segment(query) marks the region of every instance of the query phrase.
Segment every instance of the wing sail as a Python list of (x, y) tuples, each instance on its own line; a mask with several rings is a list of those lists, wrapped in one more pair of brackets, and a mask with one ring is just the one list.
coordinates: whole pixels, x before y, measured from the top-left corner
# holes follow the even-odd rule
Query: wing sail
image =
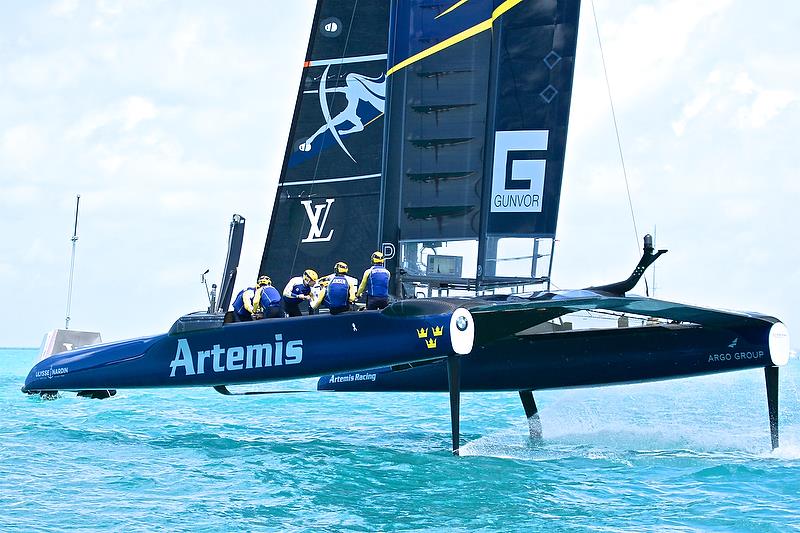
[(392, 265), (400, 281), (473, 291), (503, 285), (537, 284), (547, 282), (558, 213), (577, 38), (579, 0), (538, 1), (532, 0), (508, 0), (457, 2), (450, 0), (397, 0), (392, 11), (388, 65), (388, 101), (382, 242), (397, 244), (398, 258)]
[[(309, 267), (327, 273), (335, 262), (342, 259), (367, 262), (378, 241), (378, 225), (385, 90), (386, 53), (388, 38), (388, 2), (359, 2), (355, 0), (319, 0), (314, 20), (269, 230), (259, 271), (277, 280), (286, 280)], [(351, 264), (355, 272), (361, 264)]]

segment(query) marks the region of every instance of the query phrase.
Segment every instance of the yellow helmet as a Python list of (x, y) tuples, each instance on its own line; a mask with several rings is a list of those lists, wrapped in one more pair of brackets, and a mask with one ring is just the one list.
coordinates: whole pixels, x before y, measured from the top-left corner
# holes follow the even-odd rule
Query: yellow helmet
[(263, 275), (258, 278), (257, 285), (257, 287), (272, 285), (271, 279), (269, 276)]
[(383, 264), (384, 262), (384, 255), (381, 251), (377, 251), (372, 254), (371, 258), (373, 264)]
[(334, 268), (334, 272), (338, 274), (346, 274), (348, 271), (348, 266), (345, 262), (341, 261), (340, 261), (335, 264)]
[(312, 269), (308, 269), (303, 272), (304, 281), (309, 285), (314, 285), (319, 277), (317, 272)]

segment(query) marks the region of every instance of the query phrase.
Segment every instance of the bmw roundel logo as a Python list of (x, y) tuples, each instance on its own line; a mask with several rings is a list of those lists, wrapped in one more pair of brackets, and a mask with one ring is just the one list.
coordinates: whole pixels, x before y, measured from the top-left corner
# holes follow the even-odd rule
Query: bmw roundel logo
[(466, 317), (462, 316), (461, 316), (457, 318), (456, 322), (456, 326), (458, 330), (462, 332), (466, 330), (468, 326), (468, 322)]

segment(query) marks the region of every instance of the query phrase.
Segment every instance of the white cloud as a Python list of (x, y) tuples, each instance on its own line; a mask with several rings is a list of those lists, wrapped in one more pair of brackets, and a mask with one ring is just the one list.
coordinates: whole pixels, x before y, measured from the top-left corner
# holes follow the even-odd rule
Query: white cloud
[(756, 97), (750, 105), (741, 107), (738, 112), (738, 124), (740, 128), (763, 128), (766, 124), (777, 116), (790, 105), (800, 100), (797, 93), (785, 90), (763, 90), (757, 92)]
[(60, 0), (53, 3), (48, 10), (51, 15), (58, 17), (67, 17), (73, 15), (79, 6), (79, 0)]
[(81, 118), (75, 125), (68, 129), (65, 136), (67, 141), (84, 141), (97, 130), (113, 121), (112, 113), (104, 112), (94, 111), (89, 114)]
[(0, 262), (0, 278), (7, 280), (14, 277), (16, 273), (13, 267), (9, 264)]
[[(731, 6), (732, 0), (709, 0), (699, 3), (689, 0), (663, 0), (647, 5), (639, 5), (617, 19), (604, 17), (605, 13), (598, 10), (598, 20), (611, 89), (618, 117), (622, 116), (627, 109), (633, 108), (642, 100), (649, 100), (666, 86), (677, 85), (675, 76), (703, 55), (695, 47), (698, 33), (707, 29), (711, 20), (718, 18)], [(592, 131), (599, 121), (611, 120), (606, 85), (590, 2), (584, 2), (582, 12), (582, 27), (592, 26), (591, 32), (582, 32), (578, 47), (574, 100), (579, 107), (571, 116), (570, 135), (580, 135)], [(686, 122), (678, 119), (673, 125), (674, 131), (682, 133)], [(712, 70), (709, 82), (714, 83)], [(609, 4), (610, 11), (615, 4)], [(701, 99), (694, 105), (701, 105)]]
[(105, 42), (92, 46), (92, 53), (101, 61), (111, 66), (115, 66), (119, 65), (120, 59), (120, 46), (116, 43), (111, 43)]
[(104, 15), (111, 16), (120, 16), (123, 12), (123, 2), (116, 0), (97, 0), (97, 8), (98, 12)]
[(717, 68), (707, 78), (706, 82), (697, 91), (690, 101), (684, 104), (679, 118), (672, 122), (672, 129), (677, 136), (682, 136), (691, 122), (701, 117), (707, 119), (713, 114), (713, 121), (733, 121), (734, 125), (740, 129), (762, 128), (792, 104), (800, 100), (798, 93), (786, 90), (764, 88), (755, 83), (748, 72), (735, 73)]
[[(756, 221), (762, 209), (760, 202), (754, 201), (746, 202), (742, 200), (743, 193), (726, 197), (719, 200), (719, 212), (729, 220), (737, 220), (741, 222), (748, 220)], [(743, 191), (745, 194), (750, 191)]]
[(87, 66), (86, 58), (76, 51), (67, 49), (59, 49), (36, 55), (30, 55), (24, 54), (16, 57), (8, 66), (7, 70), (8, 82), (22, 89), (36, 92), (57, 90), (75, 86), (79, 81)]
[(29, 245), (19, 258), (21, 263), (30, 265), (35, 264), (52, 264), (56, 256), (53, 250), (44, 239), (35, 238)]
[(95, 12), (90, 24), (94, 30), (103, 31), (113, 31), (116, 24), (118, 24), (123, 15), (128, 14), (133, 11), (138, 7), (139, 2), (132, 0), (125, 1), (95, 0)]
[(171, 46), (178, 61), (182, 64), (185, 62), (187, 55), (191, 52), (196, 50), (198, 46), (202, 29), (202, 23), (197, 19), (185, 21), (176, 29), (171, 38)]
[(65, 135), (68, 141), (85, 141), (97, 131), (107, 126), (117, 126), (126, 131), (130, 131), (144, 121), (156, 119), (159, 115), (159, 111), (153, 102), (148, 99), (138, 96), (130, 96), (101, 111), (92, 111), (79, 120), (76, 125), (70, 128)]
[(97, 163), (100, 170), (106, 174), (117, 174), (120, 169), (126, 162), (126, 158), (119, 154), (115, 153), (107, 153), (109, 154), (97, 158)]
[(126, 99), (122, 102), (121, 109), (121, 115), (125, 130), (130, 130), (137, 126), (140, 122), (156, 118), (158, 114), (155, 105), (149, 100), (142, 97), (134, 96)]
[(22, 207), (26, 208), (37, 207), (42, 197), (42, 192), (40, 188), (33, 185), (21, 184), (0, 188), (0, 204), (6, 208), (15, 207)]
[(206, 207), (210, 207), (213, 203), (203, 191), (182, 191), (178, 192), (165, 193), (158, 196), (158, 202), (164, 208), (172, 212), (192, 212), (199, 213)]
[(38, 159), (44, 157), (48, 144), (44, 131), (40, 128), (31, 124), (24, 124), (7, 129), (2, 135), (2, 141), (0, 145), (2, 152), (3, 159), (12, 165), (18, 168), (27, 168)]
[(708, 105), (718, 93), (718, 91), (708, 89), (694, 96), (694, 99), (684, 106), (680, 118), (672, 123), (673, 130), (677, 136), (681, 136), (685, 131), (687, 123), (698, 116)]
[(637, 7), (619, 24), (610, 24), (605, 28), (606, 54), (613, 89), (620, 100), (647, 97), (646, 89), (672, 80), (676, 65), (691, 59), (698, 53), (691, 38), (697, 31), (708, 26), (710, 18), (717, 17), (730, 7), (732, 0), (708, 0), (699, 3), (693, 0), (669, 0)]
[(753, 93), (757, 88), (747, 72), (740, 72), (735, 78), (733, 84), (733, 90), (741, 94), (748, 95)]

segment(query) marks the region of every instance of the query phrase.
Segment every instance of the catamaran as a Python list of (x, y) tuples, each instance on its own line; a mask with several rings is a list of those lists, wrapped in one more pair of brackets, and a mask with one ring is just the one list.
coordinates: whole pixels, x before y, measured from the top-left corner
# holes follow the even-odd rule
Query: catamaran
[[(102, 399), (122, 388), (209, 386), (233, 396), (228, 386), (318, 376), (320, 391), (449, 391), (453, 453), (459, 449), (460, 391), (518, 391), (533, 436), (542, 434), (533, 391), (667, 379), (747, 369), (764, 369), (772, 447), (778, 447), (778, 368), (789, 361), (789, 331), (778, 319), (760, 314), (710, 309), (630, 294), (648, 267), (663, 254), (646, 235), (640, 262), (624, 281), (576, 290), (552, 290), (551, 276), (572, 89), (580, 0), (318, 0), (260, 271), (279, 281), (310, 267), (325, 271), (340, 259), (364, 268), (373, 251), (382, 250), (391, 273), (393, 302), (385, 310), (231, 323), (227, 318), (244, 230), (244, 217), (234, 215), (219, 298), (215, 295), (207, 311), (181, 316), (165, 335), (42, 353), (26, 380), (23, 392), (49, 394), (65, 390)], [(623, 327), (574, 329), (566, 316), (583, 310), (614, 313)]]

